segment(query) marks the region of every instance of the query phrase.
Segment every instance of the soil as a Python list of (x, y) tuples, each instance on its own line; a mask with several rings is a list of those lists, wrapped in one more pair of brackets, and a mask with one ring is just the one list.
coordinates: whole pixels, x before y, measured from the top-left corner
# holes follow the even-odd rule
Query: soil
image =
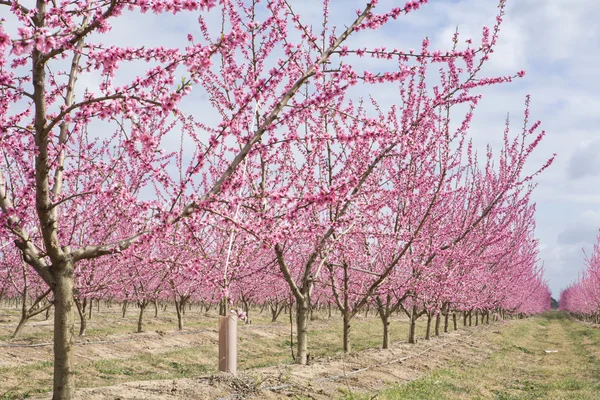
[[(218, 334), (216, 329), (198, 329), (200, 330), (185, 331), (179, 334), (171, 332), (167, 334), (160, 331), (144, 332), (137, 334), (127, 334), (111, 335), (107, 337), (88, 337), (78, 338), (75, 350), (75, 359), (80, 360), (121, 359), (130, 357), (141, 352), (148, 354), (157, 354), (171, 350), (195, 346), (218, 341)], [(30, 344), (21, 342), (12, 342), (8, 343), (1, 343), (2, 351), (0, 358), (0, 368), (21, 366), (25, 364), (52, 359), (52, 342), (46, 342)], [(30, 324), (35, 326), (35, 322)]]
[[(388, 350), (374, 349), (311, 360), (310, 366), (284, 365), (246, 370), (234, 377), (224, 374), (215, 374), (183, 379), (132, 382), (111, 386), (77, 390), (77, 398), (83, 400), (100, 400), (217, 399), (227, 400), (242, 399), (272, 399), (298, 396), (302, 398), (327, 399), (339, 397), (346, 393), (373, 393), (393, 385), (413, 380), (423, 376), (433, 369), (461, 361), (472, 366), (484, 360), (493, 352), (498, 350), (489, 337), (511, 321), (458, 330), (411, 345), (401, 342), (393, 343)], [(147, 351), (165, 346), (177, 346), (179, 338), (174, 336), (167, 338), (157, 333), (148, 333), (122, 345), (112, 344), (110, 348), (102, 344), (92, 344), (78, 348), (78, 352), (92, 358), (117, 357), (120, 351), (133, 352), (143, 349)], [(207, 334), (216, 336), (216, 331), (198, 333), (198, 337), (187, 334), (185, 340), (201, 340)], [(21, 351), (12, 362), (23, 362)], [(43, 395), (33, 399), (50, 399), (51, 395)], [(7, 362), (7, 357), (2, 356), (2, 362)], [(265, 332), (257, 326), (257, 332)], [(33, 357), (33, 353), (26, 356)]]

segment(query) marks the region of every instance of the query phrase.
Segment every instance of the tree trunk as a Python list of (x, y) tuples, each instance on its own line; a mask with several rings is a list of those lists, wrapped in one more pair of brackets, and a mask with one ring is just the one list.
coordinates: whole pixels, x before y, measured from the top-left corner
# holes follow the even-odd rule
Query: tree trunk
[(279, 316), (284, 309), (284, 307), (279, 301), (274, 303), (274, 307), (273, 305), (270, 305), (271, 312), (272, 316), (272, 318), (271, 322), (276, 322)]
[(445, 310), (444, 317), (444, 333), (448, 333), (449, 323), (449, 305), (447, 305)]
[(78, 299), (74, 299), (74, 302), (76, 306), (79, 315), (80, 321), (80, 325), (79, 336), (81, 337), (86, 335), (87, 323), (85, 313), (85, 311), (86, 302), (85, 298), (82, 306), (81, 303)]
[(297, 306), (296, 314), (297, 336), (297, 362), (301, 365), (306, 365), (308, 361), (308, 319), (309, 321), (308, 315), (309, 307), (307, 298), (302, 299), (296, 298)]
[(468, 315), (468, 320), (469, 326), (472, 326), (472, 312), (470, 311)]
[(158, 307), (157, 300), (153, 300), (154, 307), (155, 311), (155, 313), (154, 317), (157, 318), (158, 316)]
[(68, 262), (63, 265), (57, 265), (53, 266), (53, 275), (55, 282), (53, 289), (54, 295), (54, 364), (53, 387), (53, 400), (69, 400), (74, 398), (75, 389), (73, 364), (74, 358), (74, 305), (73, 290), (74, 286), (73, 271), (73, 264)]
[(418, 317), (417, 316), (417, 309), (416, 305), (413, 305), (412, 312), (410, 318), (410, 326), (409, 331), (408, 342), (412, 344), (416, 343), (415, 333), (416, 331), (416, 321)]
[(137, 333), (139, 333), (143, 332), (143, 316), (146, 305), (147, 307), (147, 303), (146, 301), (138, 302), (140, 310), (139, 315), (137, 327)]
[(11, 339), (13, 339), (17, 337), (26, 323), (27, 319), (22, 317), (19, 322), (16, 328), (11, 337)]
[(435, 336), (439, 336), (440, 332), (441, 316), (441, 311), (438, 311), (437, 316), (436, 314), (435, 329)]
[(425, 339), (428, 340), (430, 339), (431, 323), (432, 317), (430, 312), (428, 312), (427, 315), (427, 321), (426, 334)]
[(227, 299), (225, 298), (219, 302), (219, 315), (222, 316), (226, 316), (227, 310)]
[[(246, 314), (246, 317), (245, 324), (250, 324), (249, 308), (249, 304), (248, 300), (243, 297), (242, 296), (242, 301), (244, 310)], [(312, 317), (312, 310), (310, 311), (311, 315), (311, 319)]]
[(182, 319), (182, 314), (181, 309), (182, 305), (180, 301), (175, 300), (175, 306), (178, 322), (178, 330), (182, 330), (183, 326)]
[(479, 313), (477, 310), (475, 313), (475, 326), (478, 326), (479, 322)]
[(487, 311), (486, 314), (486, 324), (489, 324), (489, 311)]
[(344, 262), (343, 275), (343, 308), (342, 312), (343, 322), (343, 349), (345, 353), (348, 353), (350, 350), (349, 333), (350, 335), (350, 319), (353, 317), (350, 315), (349, 300), (349, 281), (348, 266), (346, 262)]
[(10, 339), (14, 339), (20, 332), (27, 321), (28, 320), (28, 316), (26, 302), (28, 290), (26, 282), (25, 284), (22, 297), (23, 299), (21, 314), (21, 317), (16, 329)]
[(394, 307), (397, 310), (400, 306), (399, 301), (396, 306), (395, 306), (390, 309), (390, 303), (391, 299), (389, 294), (387, 294), (385, 303), (379, 296), (374, 297), (377, 305), (376, 310), (377, 315), (380, 317), (383, 327), (383, 332), (382, 349), (389, 349), (389, 324), (390, 326), (389, 318), (394, 311)]
[(453, 313), (453, 326), (455, 332), (457, 329), (457, 317), (456, 313)]
[(349, 341), (350, 327), (350, 316), (348, 310), (343, 311), (343, 350), (346, 354), (347, 353), (351, 351), (351, 346)]
[(93, 299), (90, 299), (89, 302), (89, 312), (88, 319), (91, 320), (92, 318), (93, 301)]
[(378, 309), (379, 309), (379, 316), (382, 322), (383, 328), (383, 333), (382, 348), (384, 349), (388, 349), (389, 347), (389, 316), (387, 312), (386, 313), (381, 305)]
[(128, 301), (126, 300), (124, 300), (122, 308), (122, 318), (125, 318), (127, 307)]

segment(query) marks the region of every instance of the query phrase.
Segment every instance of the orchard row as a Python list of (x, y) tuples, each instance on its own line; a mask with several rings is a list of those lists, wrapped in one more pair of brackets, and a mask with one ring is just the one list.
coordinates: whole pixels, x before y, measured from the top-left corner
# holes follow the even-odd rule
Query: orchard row
[(582, 274), (576, 282), (561, 292), (559, 303), (559, 308), (568, 312), (580, 319), (590, 321), (596, 323), (600, 323), (600, 236), (593, 248), (591, 255), (587, 256), (585, 260), (587, 268)]
[[(552, 163), (552, 158), (535, 165), (525, 164), (544, 136), (537, 122), (530, 121), (529, 97), (516, 131), (510, 124), (486, 136), (497, 145), (478, 151), (470, 127), (485, 90), (524, 77), (524, 71), (488, 77), (483, 72), (496, 46), (507, 1), (499, 0), (496, 20), (475, 39), (453, 34), (448, 49), (437, 49), (427, 37), (415, 43), (417, 50), (385, 47), (385, 40), (428, 0), (411, 0), (403, 6), (371, 0), (355, 13), (323, 0), (322, 13), (300, 12), (286, 0), (257, 1), (91, 0), (58, 4), (38, 1), (32, 10), (16, 1), (0, 2), (8, 17), (0, 23), (0, 217), (2, 297), (29, 297), (36, 304), (23, 308), (24, 319), (46, 307), (54, 308), (54, 399), (71, 399), (74, 395), (73, 353), (75, 316), (95, 299), (138, 303), (140, 310), (140, 330), (147, 304), (172, 299), (180, 309), (191, 302), (220, 303), (222, 313), (229, 314), (232, 303), (269, 305), (275, 309), (295, 303), (297, 362), (307, 363), (310, 311), (317, 304), (333, 304), (342, 313), (344, 349), (350, 350), (351, 321), (364, 308), (376, 307), (383, 325), (385, 347), (389, 317), (403, 309), (414, 324), (417, 319), (459, 312), (481, 315), (537, 313), (549, 307), (550, 297), (538, 263), (538, 243), (534, 236), (533, 178)], [(163, 35), (148, 41), (125, 34), (127, 25), (151, 12), (160, 15), (160, 26), (177, 26), (190, 32), (165, 46)]]

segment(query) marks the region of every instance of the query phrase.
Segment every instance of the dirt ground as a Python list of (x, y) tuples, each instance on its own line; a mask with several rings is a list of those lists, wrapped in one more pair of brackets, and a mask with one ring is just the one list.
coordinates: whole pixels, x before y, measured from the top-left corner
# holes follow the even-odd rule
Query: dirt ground
[[(266, 317), (256, 316), (253, 325), (240, 325), (239, 352), (239, 375), (235, 378), (216, 372), (217, 332), (212, 314), (188, 312), (188, 325), (184, 331), (173, 331), (174, 319), (168, 313), (156, 318), (147, 318), (146, 331), (138, 334), (131, 333), (135, 326), (135, 311), (123, 320), (117, 310), (105, 310), (91, 320), (87, 337), (79, 338), (76, 347), (76, 370), (77, 398), (93, 400), (174, 399), (310, 398), (315, 399), (352, 398), (363, 393), (375, 393), (392, 385), (420, 378), (432, 370), (458, 362), (474, 365), (484, 360), (496, 349), (490, 337), (514, 322), (506, 322), (461, 329), (410, 345), (405, 340), (407, 322), (399, 317), (393, 324), (391, 350), (378, 349), (380, 325), (374, 315), (355, 321), (352, 339), (355, 350), (345, 356), (341, 351), (339, 318), (320, 318), (311, 322), (312, 333), (309, 344), (314, 355), (309, 366), (298, 366), (291, 362), (289, 343), (290, 327), (285, 319), (271, 324)], [(0, 394), (5, 393), (6, 398), (21, 398), (50, 399), (49, 393), (35, 395), (48, 390), (51, 384), (51, 326), (49, 321), (37, 320), (29, 323), (21, 339), (9, 342), (7, 338), (15, 324), (16, 318), (13, 311), (0, 310), (0, 338), (6, 339), (0, 342)]]
[[(435, 368), (447, 366), (456, 361), (468, 361), (474, 366), (494, 351), (489, 342), (481, 339), (490, 328), (481, 327), (457, 331), (429, 341), (422, 340), (414, 346), (404, 343), (394, 343), (393, 349), (387, 350), (375, 349), (313, 360), (310, 366), (304, 367), (291, 364), (242, 371), (236, 380), (223, 374), (207, 375), (196, 378), (134, 382), (114, 386), (80, 390), (77, 397), (83, 400), (100, 399), (104, 400), (165, 399), (238, 399), (245, 398), (270, 399), (299, 396), (300, 398), (329, 399), (352, 394), (376, 392), (392, 385), (417, 379)], [(50, 399), (49, 395), (38, 399)]]
[[(435, 368), (448, 365), (452, 362), (469, 360), (474, 366), (494, 351), (486, 340), (481, 340), (490, 329), (483, 326), (450, 333), (428, 341), (423, 340), (415, 345), (404, 343), (395, 343), (392, 350), (365, 350), (347, 355), (342, 355), (314, 360), (309, 367), (289, 365), (256, 369), (242, 372), (236, 380), (224, 375), (210, 375), (192, 379), (180, 379), (169, 381), (134, 382), (115, 386), (80, 390), (77, 397), (83, 400), (100, 399), (104, 400), (165, 399), (237, 399), (245, 398), (270, 399), (293, 397), (297, 398), (330, 399), (345, 395), (376, 392), (392, 385), (417, 379)], [(51, 397), (39, 397), (39, 399), (47, 399)]]

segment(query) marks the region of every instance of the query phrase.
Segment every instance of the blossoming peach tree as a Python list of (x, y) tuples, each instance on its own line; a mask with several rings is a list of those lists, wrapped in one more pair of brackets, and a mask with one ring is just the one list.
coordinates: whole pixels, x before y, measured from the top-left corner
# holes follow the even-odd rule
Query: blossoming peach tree
[[(377, 1), (368, 1), (342, 29), (332, 29), (327, 17), (331, 8), (328, 0), (323, 3), (323, 32), (317, 36), (286, 1), (217, 1), (143, 0), (36, 1), (34, 5), (16, 0), (3, 0), (0, 33), (0, 129), (3, 156), (0, 168), (0, 223), (3, 237), (14, 241), (24, 261), (33, 267), (53, 291), (55, 311), (54, 336), (54, 399), (73, 399), (73, 298), (75, 265), (81, 261), (135, 249), (135, 244), (167, 233), (172, 226), (210, 203), (237, 194), (235, 172), (257, 145), (285, 139), (298, 140), (283, 133), (292, 123), (308, 113), (320, 114), (353, 86), (406, 77), (409, 72), (405, 66), (394, 72), (356, 72), (344, 42), (362, 31), (374, 30), (419, 8), (426, 0), (409, 1), (406, 5), (376, 12)], [(151, 13), (182, 15), (190, 13), (198, 16), (198, 25), (181, 39), (181, 46), (157, 47), (150, 43), (134, 46), (104, 42), (114, 25), (134, 15)], [(192, 92), (201, 92), (212, 109), (184, 113), (183, 109), (194, 109)], [(179, 155), (168, 144), (181, 137), (188, 152)], [(76, 232), (81, 223), (93, 226), (84, 232)], [(470, 60), (474, 49), (463, 52)], [(378, 50), (360, 49), (361, 54)], [(34, 233), (29, 223), (39, 227)], [(131, 67), (139, 73), (130, 75)]]
[[(521, 173), (526, 159), (544, 136), (528, 125), (514, 143), (507, 140), (498, 166), (479, 173), (463, 155), (479, 87), (510, 82), (525, 73), (496, 77), (480, 77), (482, 67), (494, 51), (506, 3), (501, 0), (495, 26), (483, 29), (479, 45), (454, 35), (452, 48), (434, 51), (426, 38), (419, 51), (364, 47), (354, 38), (398, 21), (428, 2), (413, 0), (402, 6), (386, 6), (370, 0), (340, 29), (329, 18), (339, 4), (323, 0), (320, 25), (301, 17), (288, 0), (227, 0), (136, 0), (36, 1), (0, 0), (0, 151), (0, 238), (11, 245), (51, 290), (54, 303), (54, 399), (74, 399), (74, 322), (77, 296), (87, 296), (92, 287), (107, 287), (112, 265), (117, 265), (122, 288), (129, 281), (140, 305), (163, 292), (183, 304), (190, 295), (207, 296), (206, 290), (221, 291), (223, 297), (251, 298), (247, 288), (231, 285), (261, 285), (260, 274), (278, 277), (296, 301), (298, 362), (307, 362), (308, 313), (315, 284), (325, 282), (348, 320), (375, 296), (386, 296), (400, 285), (415, 307), (444, 300), (422, 275), (455, 262), (466, 265), (480, 260), (471, 243), (490, 245), (495, 239), (485, 235), (513, 196), (532, 176)], [(150, 12), (185, 24), (190, 13), (198, 20), (170, 47), (111, 40), (111, 30), (133, 17), (145, 19)], [(185, 273), (204, 276), (203, 290), (175, 287)], [(396, 105), (386, 105), (374, 94), (369, 100), (360, 93), (395, 90)], [(468, 108), (457, 129), (450, 129), (450, 111), (459, 104)], [(353, 296), (348, 296), (349, 273), (360, 283)], [(262, 288), (251, 295), (264, 301), (272, 294)], [(439, 81), (432, 84), (427, 70), (439, 69)], [(360, 61), (367, 56), (376, 62), (371, 70)], [(494, 274), (489, 262), (476, 273)], [(449, 270), (439, 278), (452, 282)]]

